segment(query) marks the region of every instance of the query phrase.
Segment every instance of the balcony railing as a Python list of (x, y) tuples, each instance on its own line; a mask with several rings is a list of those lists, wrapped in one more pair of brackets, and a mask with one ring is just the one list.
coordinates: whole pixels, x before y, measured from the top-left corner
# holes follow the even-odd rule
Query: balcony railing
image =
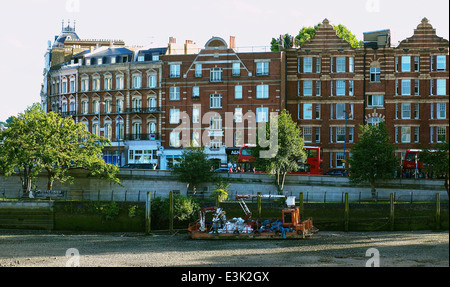
[(160, 135), (158, 134), (128, 134), (125, 136), (125, 140), (135, 141), (136, 140), (158, 140), (160, 139)]

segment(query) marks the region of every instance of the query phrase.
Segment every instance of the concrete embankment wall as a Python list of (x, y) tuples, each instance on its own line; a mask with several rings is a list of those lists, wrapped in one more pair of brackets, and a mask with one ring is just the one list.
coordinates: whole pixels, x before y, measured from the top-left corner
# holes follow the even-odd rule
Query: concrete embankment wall
[[(370, 186), (366, 184), (351, 184), (348, 178), (321, 176), (287, 175), (284, 190), (286, 194), (292, 194), (296, 196), (302, 191), (306, 201), (317, 202), (342, 201), (343, 194), (349, 193), (349, 201), (359, 201), (372, 200), (375, 195), (378, 200), (388, 200), (391, 192), (396, 194), (396, 200), (403, 201), (434, 201), (437, 193), (439, 193), (442, 201), (448, 201), (448, 196), (445, 190), (442, 180), (431, 180), (399, 179), (387, 180), (378, 184), (376, 195), (371, 194)], [(54, 190), (65, 190), (65, 198), (77, 200), (132, 201), (145, 201), (145, 194), (150, 191), (153, 196), (167, 197), (170, 191), (178, 191), (182, 194), (188, 194), (186, 183), (179, 183), (170, 171), (136, 170), (121, 170), (119, 176), (122, 186), (89, 176), (88, 172), (81, 170), (77, 170), (72, 172), (75, 179), (73, 184), (55, 182)], [(239, 194), (255, 194), (259, 192), (263, 194), (276, 194), (276, 188), (274, 184), (274, 176), (263, 174), (252, 174), (248, 173), (242, 174), (233, 173), (231, 174), (221, 174), (222, 177), (228, 178), (231, 184), (229, 189), (232, 195)], [(21, 196), (20, 181), (19, 176), (12, 176), (6, 180), (0, 175), (0, 197), (17, 198)], [(214, 183), (206, 183), (198, 187), (198, 194), (208, 197), (215, 187)], [(36, 189), (45, 190), (47, 185), (47, 178), (44, 172), (35, 183)]]

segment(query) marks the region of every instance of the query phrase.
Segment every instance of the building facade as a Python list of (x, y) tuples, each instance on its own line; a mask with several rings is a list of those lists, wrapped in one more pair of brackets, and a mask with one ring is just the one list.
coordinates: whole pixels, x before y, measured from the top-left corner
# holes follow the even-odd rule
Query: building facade
[[(352, 144), (358, 141), (359, 125), (376, 124), (382, 121), (386, 124), (393, 144), (397, 147), (396, 153), (401, 159), (407, 149), (431, 147), (437, 142), (448, 141), (449, 125), (449, 87), (449, 41), (436, 36), (436, 32), (426, 18), (419, 24), (412, 37), (405, 39), (395, 48), (390, 45), (390, 30), (367, 33), (363, 48), (353, 48), (344, 40), (339, 38), (326, 18), (317, 31), (315, 37), (307, 41), (299, 48), (286, 50), (287, 63), (286, 96), (287, 108), (302, 129), (306, 144), (317, 145), (323, 148), (324, 169), (348, 167), (346, 160), (350, 155)], [(370, 41), (374, 34), (380, 41)]]
[(356, 49), (340, 37), (326, 18), (316, 32), (315, 36), (298, 47), (279, 52), (245, 51), (236, 48), (234, 36), (228, 42), (219, 37), (212, 37), (201, 49), (188, 39), (184, 45), (177, 45), (176, 39), (170, 38), (167, 47), (126, 47), (124, 42), (119, 40), (82, 40), (75, 32), (75, 27), (63, 26), (61, 33), (47, 51), (41, 98), (42, 106), (48, 111), (56, 111), (86, 125), (91, 132), (109, 138), (113, 144), (104, 150), (105, 162), (121, 165), (139, 163), (156, 164), (162, 169), (170, 169), (179, 162), (183, 149), (188, 146), (204, 146), (215, 168), (229, 166), (242, 144), (256, 142), (256, 124), (268, 121), (271, 112), (279, 113), (286, 108), (301, 128), (306, 145), (323, 147), (323, 169), (346, 168), (352, 145), (358, 141), (359, 125), (385, 123), (398, 157), (402, 158), (407, 149), (431, 147), (438, 142), (449, 140), (449, 42), (439, 36), (425, 17), (414, 31), (413, 35), (393, 47), (390, 42), (390, 30), (386, 30), (364, 33), (364, 46)]
[(234, 44), (235, 38), (230, 36), (230, 46), (220, 37), (212, 37), (198, 53), (179, 55), (166, 55), (161, 57), (164, 64), (162, 93), (164, 112), (162, 139), (163, 152), (162, 156), (166, 165), (161, 168), (171, 168), (181, 156), (182, 148), (188, 146), (204, 146), (209, 159), (213, 161), (214, 168), (226, 167), (233, 162), (232, 157), (244, 143), (255, 142), (256, 131), (255, 127), (258, 122), (268, 122), (270, 112), (279, 113), (284, 103), (284, 96), (282, 71), (284, 64), (284, 52), (245, 52), (237, 53)]

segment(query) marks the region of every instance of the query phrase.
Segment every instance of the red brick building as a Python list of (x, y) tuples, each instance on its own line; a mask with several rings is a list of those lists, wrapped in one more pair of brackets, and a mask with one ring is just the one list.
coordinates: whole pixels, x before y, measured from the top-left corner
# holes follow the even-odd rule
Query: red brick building
[(194, 54), (172, 55), (161, 56), (164, 63), (162, 83), (162, 89), (164, 116), (162, 122), (163, 128), (162, 135), (163, 157), (166, 158), (168, 169), (175, 163), (182, 153), (182, 148), (190, 145), (197, 146), (205, 146), (210, 159), (216, 162), (216, 167), (225, 166), (230, 163), (229, 155), (243, 144), (251, 141), (252, 136), (257, 136), (252, 124), (268, 120), (270, 111), (279, 113), (284, 103), (284, 89), (283, 82), (284, 52), (237, 52), (234, 43), (234, 37), (230, 37), (230, 46), (222, 38), (213, 37), (206, 43), (204, 48)]
[[(449, 45), (448, 41), (437, 36), (435, 31), (425, 18), (414, 31), (414, 36), (404, 40), (396, 47), (391, 47), (389, 30), (367, 33), (364, 48), (352, 48), (346, 41), (339, 38), (326, 18), (317, 31), (315, 37), (305, 42), (300, 48), (287, 50), (286, 106), (303, 130), (303, 135), (306, 144), (317, 145), (323, 147), (324, 170), (331, 168), (343, 168), (352, 144), (358, 140), (359, 125), (368, 124), (376, 124), (382, 121), (386, 123), (393, 143), (397, 146), (397, 153), (400, 158), (408, 148), (431, 147), (434, 143), (448, 140), (448, 114), (449, 76), (448, 61)], [(375, 35), (375, 41), (368, 41)]]

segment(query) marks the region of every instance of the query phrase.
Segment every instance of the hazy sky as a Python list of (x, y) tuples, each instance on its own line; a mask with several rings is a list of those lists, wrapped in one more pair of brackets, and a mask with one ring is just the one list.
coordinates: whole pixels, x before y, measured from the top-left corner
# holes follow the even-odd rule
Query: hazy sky
[(0, 108), (0, 121), (5, 121), (9, 116), (18, 114), (35, 102), (40, 102), (40, 87), (43, 79), (44, 57), (48, 42), (61, 32), (61, 21), (76, 20), (76, 31), (81, 39), (122, 39), (128, 45), (147, 45), (151, 43), (166, 45), (170, 36), (177, 38), (177, 42), (182, 44), (187, 40), (192, 40), (202, 48), (210, 37), (217, 36), (224, 38), (228, 43), (230, 35), (236, 36), (236, 47), (261, 46), (269, 46), (271, 38), (287, 33), (296, 35), (301, 27), (314, 25), (326, 18), (333, 24), (343, 24), (361, 40), (364, 32), (386, 29), (392, 30), (392, 44), (411, 36), (423, 17), (427, 17), (439, 36), (449, 40), (449, 2), (445, 0), (327, 0), (318, 1), (288, 0), (171, 0), (167, 1), (139, 0), (11, 0), (0, 2), (0, 84), (1, 89)]

